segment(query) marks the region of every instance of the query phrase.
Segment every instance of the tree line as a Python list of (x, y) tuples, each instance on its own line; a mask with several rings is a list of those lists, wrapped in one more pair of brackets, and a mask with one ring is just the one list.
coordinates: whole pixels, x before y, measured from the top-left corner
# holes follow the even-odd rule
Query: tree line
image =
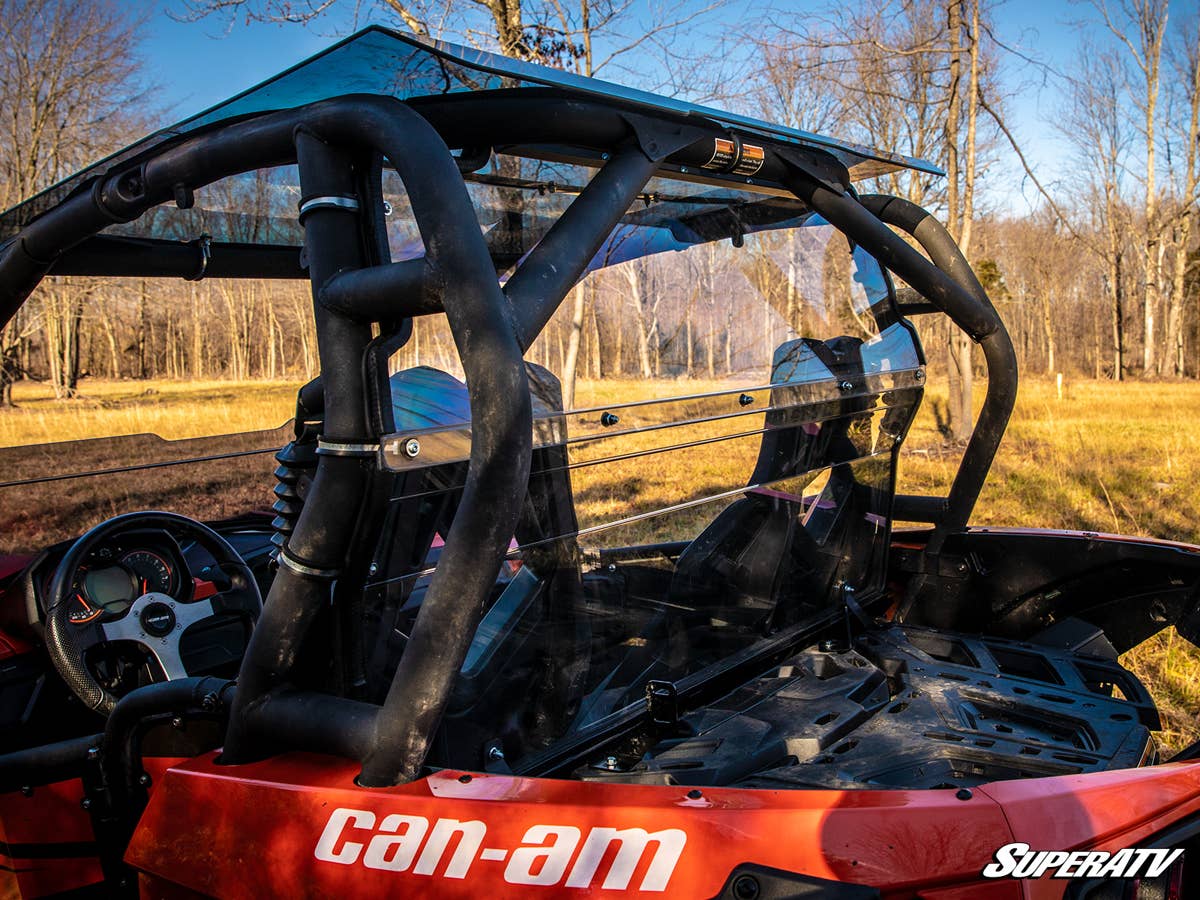
[[(900, 195), (936, 212), (971, 260), (1011, 330), (1025, 370), (1102, 377), (1200, 377), (1200, 295), (1197, 210), (1200, 175), (1200, 13), (1167, 0), (1093, 0), (1081, 6), (1076, 61), (1063, 70), (1027, 58), (1016, 35), (1002, 34), (988, 0), (874, 0), (807, 11), (766, 10), (734, 32), (723, 0), (704, 6), (677, 0), (378, 0), (373, 11), (403, 30), (483, 45), (508, 55), (700, 99), (770, 120), (936, 161), (946, 178), (901, 170), (858, 188)], [(49, 279), (23, 313), (0, 334), (0, 405), (17, 377), (47, 379), (64, 398), (78, 393), (80, 377), (305, 378), (315, 373), (315, 348), (306, 286)], [(13, 204), (158, 123), (145, 104), (147, 77), (135, 60), (141, 26), (124, 5), (102, 0), (0, 0), (0, 204)], [(702, 289), (736, 260), (723, 250), (714, 252), (709, 272), (696, 271), (672, 284), (614, 270), (575, 289), (532, 353), (562, 372), (568, 394), (576, 372), (592, 377), (690, 375), (715, 378), (742, 369), (768, 334), (768, 323), (737, 316)], [(1054, 122), (1070, 152), (1055, 167), (1034, 168), (1010, 120), (1011, 93), (1023, 77), (1052, 81), (1060, 99)], [(327, 18), (350, 0), (306, 5), (280, 0), (180, 0), (168, 9), (183, 21), (225, 16), (293, 22)], [(953, 383), (951, 418), (961, 434), (981, 359), (968, 340), (944, 327), (922, 327), (932, 362), (945, 365)], [(436, 362), (453, 358), (448, 332), (434, 322), (420, 322), (404, 359)], [(1019, 215), (997, 205), (1018, 180), (1033, 209)], [(722, 42), (707, 59), (695, 50)]]

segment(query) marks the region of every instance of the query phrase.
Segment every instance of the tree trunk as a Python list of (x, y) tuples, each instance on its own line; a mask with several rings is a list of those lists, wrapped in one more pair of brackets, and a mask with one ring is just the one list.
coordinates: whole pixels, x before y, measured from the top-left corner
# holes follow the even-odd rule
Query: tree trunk
[(572, 315), (569, 334), (561, 378), (563, 408), (568, 411), (574, 407), (577, 367), (581, 343), (585, 309), (585, 290), (581, 284), (577, 284), (572, 290)]

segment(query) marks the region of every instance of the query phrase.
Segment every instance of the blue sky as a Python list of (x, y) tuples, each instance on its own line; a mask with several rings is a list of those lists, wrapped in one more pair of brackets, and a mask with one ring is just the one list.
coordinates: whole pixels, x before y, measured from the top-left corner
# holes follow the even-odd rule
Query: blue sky
[[(353, 1), (343, 4), (337, 18), (323, 20), (317, 25), (233, 23), (229, 28), (215, 18), (192, 24), (173, 21), (164, 10), (172, 7), (171, 0), (137, 0), (150, 10), (142, 51), (148, 75), (160, 88), (160, 101), (168, 121), (180, 119), (247, 88), (327, 46), (337, 35), (353, 29)], [(1011, 123), (1041, 180), (1051, 183), (1065, 167), (1062, 142), (1051, 125), (1059, 102), (1057, 83), (1043, 84), (1043, 73), (1012, 58), (1006, 63)], [(1022, 52), (1061, 69), (1069, 66), (1080, 35), (1072, 23), (1084, 17), (1086, 8), (1060, 0), (1008, 0), (993, 7), (998, 35)], [(989, 180), (993, 205), (1019, 214), (1029, 208), (1021, 193), (1034, 198), (1032, 186), (1023, 186), (1022, 173), (1014, 164), (1006, 165)], [(823, 4), (807, 0), (778, 3), (775, 9), (800, 15)], [(751, 6), (750, 0), (733, 0), (723, 15), (735, 24)], [(704, 52), (704, 46), (696, 46), (696, 54)]]

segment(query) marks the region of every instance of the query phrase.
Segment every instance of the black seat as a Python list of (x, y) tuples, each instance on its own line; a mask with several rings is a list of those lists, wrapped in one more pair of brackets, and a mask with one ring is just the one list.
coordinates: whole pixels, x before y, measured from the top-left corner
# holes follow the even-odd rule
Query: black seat
[[(848, 580), (842, 549), (859, 528), (874, 528), (868, 515), (875, 499), (855, 477), (851, 462), (865, 455), (859, 433), (874, 402), (865, 392), (861, 339), (842, 337), (825, 342), (802, 338), (782, 345), (773, 356), (771, 401), (757, 462), (746, 494), (724, 509), (679, 556), (671, 586), (672, 602), (720, 617), (723, 624), (766, 630), (792, 622), (830, 603), (838, 580)], [(825, 472), (828, 478), (816, 496), (803, 496)]]

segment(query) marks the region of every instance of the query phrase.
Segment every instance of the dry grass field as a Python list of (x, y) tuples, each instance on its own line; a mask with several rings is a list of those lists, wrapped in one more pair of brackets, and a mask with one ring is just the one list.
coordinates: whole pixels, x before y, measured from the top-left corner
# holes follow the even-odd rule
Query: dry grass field
[[(1008, 435), (972, 521), (978, 524), (1013, 525), (1120, 532), (1200, 543), (1200, 384), (1151, 382), (1118, 384), (1069, 380), (1061, 400), (1052, 383), (1026, 378)], [(19, 409), (0, 411), (0, 448), (89, 436), (154, 432), (176, 439), (276, 427), (288, 419), (297, 385), (282, 383), (86, 382), (81, 400), (58, 401), (41, 385), (18, 384), (15, 396)], [(756, 442), (747, 440), (722, 445), (720, 460), (707, 448), (655, 457), (653, 463), (607, 488), (577, 481), (584, 514), (604, 518), (639, 491), (648, 507), (710, 492), (730, 459), (752, 461)], [(1169, 753), (1200, 736), (1200, 653), (1169, 631), (1130, 652), (1123, 661), (1146, 681), (1165, 715), (1161, 743)], [(943, 441), (934, 412), (945, 399), (935, 383), (929, 389), (901, 467), (900, 490), (908, 493), (945, 492), (955, 471), (960, 450)], [(603, 406), (647, 397), (730, 389), (736, 382), (647, 382), (629, 381), (581, 382), (576, 406)], [(268, 505), (269, 475), (261, 486), (247, 485), (249, 492), (261, 490)]]

